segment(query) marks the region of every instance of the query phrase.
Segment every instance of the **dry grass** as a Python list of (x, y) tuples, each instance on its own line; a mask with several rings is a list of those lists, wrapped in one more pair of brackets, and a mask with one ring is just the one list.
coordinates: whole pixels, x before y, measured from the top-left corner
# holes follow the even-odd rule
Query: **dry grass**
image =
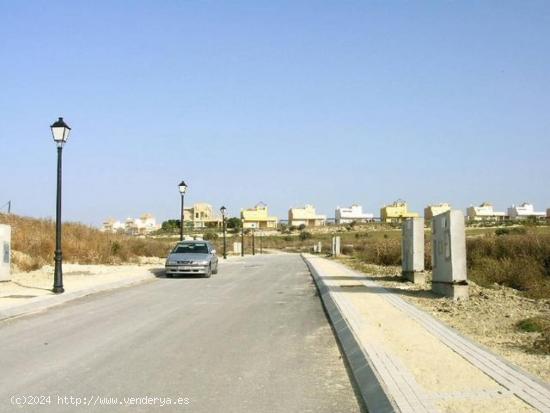
[[(121, 235), (103, 233), (94, 228), (77, 223), (64, 223), (63, 228), (62, 248), (64, 260), (71, 263), (90, 264), (118, 264), (128, 262), (136, 262), (138, 256), (157, 257), (165, 257), (172, 246), (170, 242), (158, 240), (133, 238)], [(0, 224), (7, 224), (12, 226), (12, 236), (13, 264), (23, 271), (31, 271), (53, 262), (55, 243), (55, 224), (52, 220), (31, 218), (14, 215), (0, 214)]]

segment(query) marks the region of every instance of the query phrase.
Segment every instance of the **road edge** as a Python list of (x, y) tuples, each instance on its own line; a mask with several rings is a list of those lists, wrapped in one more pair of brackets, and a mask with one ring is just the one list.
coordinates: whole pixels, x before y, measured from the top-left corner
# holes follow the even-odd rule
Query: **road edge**
[(337, 339), (351, 369), (352, 377), (355, 382), (364, 405), (369, 412), (385, 413), (396, 412), (400, 411), (395, 406), (390, 395), (386, 390), (382, 382), (376, 373), (368, 356), (363, 350), (343, 314), (333, 299), (329, 290), (320, 277), (315, 267), (307, 258), (304, 254), (300, 254), (306, 265), (318, 289), (320, 298), (332, 324)]

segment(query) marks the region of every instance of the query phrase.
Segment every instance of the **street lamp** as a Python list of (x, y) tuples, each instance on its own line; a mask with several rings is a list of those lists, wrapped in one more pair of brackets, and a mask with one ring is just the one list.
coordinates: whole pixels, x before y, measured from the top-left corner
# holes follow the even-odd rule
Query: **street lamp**
[(179, 191), (181, 195), (181, 206), (180, 227), (180, 241), (183, 241), (184, 218), (184, 196), (187, 189), (188, 188), (185, 182), (182, 180), (178, 186), (179, 186)]
[(226, 239), (226, 208), (227, 207), (223, 206), (219, 209), (222, 215), (223, 235), (223, 258), (227, 260), (227, 255), (226, 248), (227, 250)]
[(55, 263), (54, 276), (54, 283), (52, 291), (55, 293), (64, 293), (62, 270), (62, 251), (61, 238), (62, 234), (61, 221), (61, 202), (62, 180), (62, 150), (65, 143), (67, 142), (71, 129), (64, 121), (62, 117), (59, 117), (57, 121), (50, 125), (53, 139), (57, 146), (57, 188), (56, 211), (56, 246), (54, 258)]

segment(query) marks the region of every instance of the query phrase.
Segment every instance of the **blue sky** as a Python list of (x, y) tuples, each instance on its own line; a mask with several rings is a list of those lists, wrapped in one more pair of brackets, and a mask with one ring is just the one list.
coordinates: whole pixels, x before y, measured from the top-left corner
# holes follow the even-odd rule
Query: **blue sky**
[(532, 201), (539, 210), (550, 206), (550, 2), (546, 1), (131, 1), (0, 1), (0, 204), (11, 199), (15, 213), (45, 217), (55, 215), (55, 150), (48, 125), (62, 115), (74, 130), (64, 152), (64, 219), (96, 225), (109, 215), (121, 219), (151, 211), (159, 220), (179, 215), (178, 182), (184, 178), (189, 185), (187, 203), (206, 201), (217, 207), (225, 204), (233, 215), (261, 200), (283, 219), (289, 207), (310, 203), (332, 217), (334, 208), (357, 202), (376, 214), (382, 205), (402, 197), (417, 211), (432, 202), (449, 202), (459, 209), (488, 200), (500, 209), (524, 201)]

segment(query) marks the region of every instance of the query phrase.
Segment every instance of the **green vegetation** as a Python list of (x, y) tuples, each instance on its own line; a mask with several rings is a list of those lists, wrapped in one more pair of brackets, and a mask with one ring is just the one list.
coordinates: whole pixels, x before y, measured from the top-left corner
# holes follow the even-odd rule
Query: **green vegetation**
[(533, 317), (519, 321), (516, 325), (518, 329), (525, 332), (536, 333), (540, 333), (533, 343), (533, 349), (538, 352), (546, 354), (550, 354), (550, 317), (536, 316), (538, 317)]

